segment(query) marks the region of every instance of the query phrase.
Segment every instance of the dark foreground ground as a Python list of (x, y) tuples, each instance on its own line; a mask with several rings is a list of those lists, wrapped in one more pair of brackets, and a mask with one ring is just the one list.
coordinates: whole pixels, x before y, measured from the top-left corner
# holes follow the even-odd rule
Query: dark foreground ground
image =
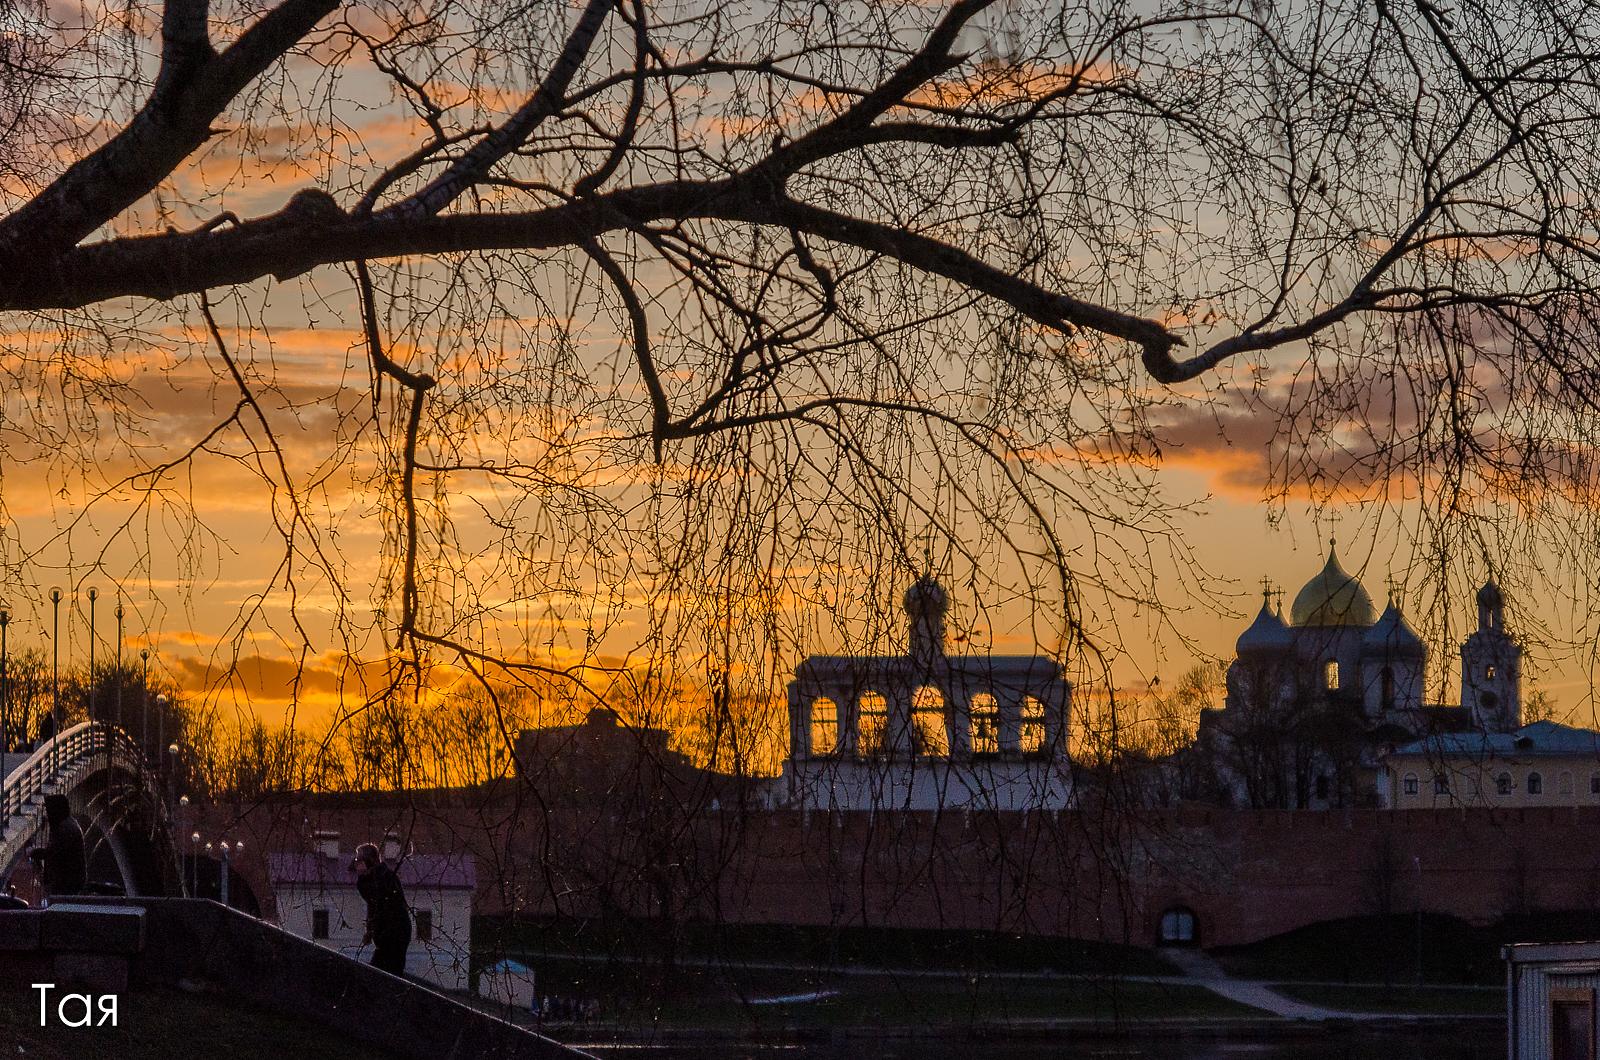
[[(271, 1060), (387, 1060), (382, 1053), (305, 1022), (254, 1009), (213, 995), (193, 995), (174, 990), (136, 991), (119, 997), (118, 1026), (67, 1027), (58, 1022), (55, 1002), (63, 992), (51, 991), (47, 1025), (41, 1028), (38, 992), (0, 983), (0, 1056), (8, 1060)], [(81, 1018), (82, 1007), (72, 1004), (66, 1013), (73, 1022)]]

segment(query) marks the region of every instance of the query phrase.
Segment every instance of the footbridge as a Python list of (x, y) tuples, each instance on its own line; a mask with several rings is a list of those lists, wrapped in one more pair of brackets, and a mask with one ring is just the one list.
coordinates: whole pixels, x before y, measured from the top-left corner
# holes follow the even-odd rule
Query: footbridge
[(174, 856), (175, 846), (157, 781), (136, 744), (121, 728), (97, 722), (86, 722), (64, 730), (19, 761), (17, 754), (0, 757), (4, 777), (0, 785), (0, 882), (25, 862), (26, 851), (48, 841), (44, 801), (46, 795), (64, 794), (85, 834), (85, 849), (90, 885), (111, 884), (129, 895), (170, 895), (182, 893), (182, 875)]

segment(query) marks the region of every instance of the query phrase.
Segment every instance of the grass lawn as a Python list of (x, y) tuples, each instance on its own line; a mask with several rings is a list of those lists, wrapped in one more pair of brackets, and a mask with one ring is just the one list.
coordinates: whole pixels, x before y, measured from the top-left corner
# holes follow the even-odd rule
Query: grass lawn
[[(119, 1026), (72, 1028), (57, 1023), (56, 1003), (65, 991), (50, 992), (49, 1026), (39, 1027), (39, 994), (27, 987), (0, 983), (0, 1051), (5, 1057), (38, 1060), (210, 1060), (221, 1057), (237, 1060), (390, 1060), (384, 1053), (350, 1041), (310, 1023), (246, 1007), (208, 995), (198, 996), (172, 990), (138, 991), (119, 996)], [(69, 1018), (80, 1019), (81, 1010), (75, 1003), (68, 1008)]]
[(1505, 988), (1442, 989), (1435, 987), (1356, 985), (1331, 986), (1292, 983), (1274, 985), (1271, 989), (1295, 1000), (1341, 1011), (1380, 1013), (1443, 1015), (1504, 1015), (1506, 1007)]
[(482, 963), (528, 951), (604, 954), (656, 959), (670, 951), (683, 958), (712, 958), (728, 962), (778, 960), (800, 964), (911, 968), (937, 967), (975, 971), (1047, 971), (1099, 975), (1172, 975), (1178, 970), (1151, 950), (1109, 942), (1001, 932), (775, 925), (740, 925), (681, 922), (665, 929), (659, 922), (643, 920), (517, 919), (495, 916), (474, 917), (475, 958)]
[[(1004, 1020), (1067, 1019), (1127, 1020), (1190, 1017), (1256, 1017), (1263, 1013), (1193, 986), (1103, 981), (1032, 980), (974, 975), (959, 978), (876, 975), (835, 975), (729, 968), (680, 968), (671, 972), (618, 962), (547, 959), (534, 962), (542, 994), (598, 999), (604, 1020), (621, 1024), (758, 1030), (767, 1029), (878, 1026), (966, 1026)], [(828, 995), (812, 1000), (768, 1004), (764, 1000), (814, 993)]]

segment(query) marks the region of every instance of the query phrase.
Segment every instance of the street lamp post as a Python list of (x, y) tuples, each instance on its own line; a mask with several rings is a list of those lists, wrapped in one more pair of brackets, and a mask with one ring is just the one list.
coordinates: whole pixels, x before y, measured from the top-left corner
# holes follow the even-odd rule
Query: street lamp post
[(52, 751), (51, 756), (52, 774), (59, 769), (59, 742), (53, 738), (60, 733), (59, 659), (59, 607), (62, 597), (62, 590), (58, 587), (51, 587), (50, 596), (52, 604), (52, 713)]
[(220, 841), (221, 863), (220, 890), (220, 900), (225, 907), (230, 905), (230, 844), (225, 839)]
[[(0, 608), (0, 779), (4, 775), (3, 763), (4, 755), (11, 750), (10, 709), (7, 630), (10, 620), (9, 608)], [(4, 829), (4, 822), (0, 820), (0, 830)]]
[(164, 732), (165, 728), (165, 716), (169, 700), (166, 694), (162, 693), (156, 697), (156, 703), (158, 710), (158, 726), (157, 749), (162, 748), (165, 742)]
[[(179, 798), (177, 802), (176, 816), (177, 832), (181, 836), (190, 802), (188, 796), (184, 795)], [(185, 897), (191, 897), (188, 884), (189, 873), (183, 871), (181, 859), (181, 839), (178, 839), (178, 846), (180, 861), (180, 876), (179, 880), (180, 890)]]
[(124, 639), (124, 617), (125, 611), (119, 597), (119, 601), (115, 613), (117, 621), (117, 678), (115, 703), (116, 709), (116, 727), (121, 730), (123, 723), (123, 694), (124, 676), (123, 661)]
[(89, 606), (89, 657), (87, 717), (91, 722), (95, 720), (97, 700), (96, 673), (96, 618), (95, 607), (98, 596), (97, 588), (90, 586), (87, 591)]
[(198, 856), (201, 837), (200, 832), (196, 831), (191, 834), (190, 875), (191, 879), (190, 896), (198, 898)]
[(140, 746), (141, 762), (149, 744), (148, 710), (149, 706), (148, 687), (148, 668), (149, 652), (148, 648), (143, 648), (140, 653), (142, 665), (141, 692), (142, 703), (141, 708), (142, 724)]

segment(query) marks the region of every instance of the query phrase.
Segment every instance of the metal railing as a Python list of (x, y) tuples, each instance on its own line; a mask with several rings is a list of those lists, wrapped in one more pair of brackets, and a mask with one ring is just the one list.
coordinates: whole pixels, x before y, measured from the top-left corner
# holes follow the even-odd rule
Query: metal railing
[(72, 727), (40, 745), (23, 763), (0, 780), (0, 875), (11, 868), (44, 825), (44, 795), (71, 792), (84, 777), (98, 769), (120, 766), (137, 776), (143, 776), (143, 759), (137, 744), (122, 729), (95, 722), (84, 722)]

